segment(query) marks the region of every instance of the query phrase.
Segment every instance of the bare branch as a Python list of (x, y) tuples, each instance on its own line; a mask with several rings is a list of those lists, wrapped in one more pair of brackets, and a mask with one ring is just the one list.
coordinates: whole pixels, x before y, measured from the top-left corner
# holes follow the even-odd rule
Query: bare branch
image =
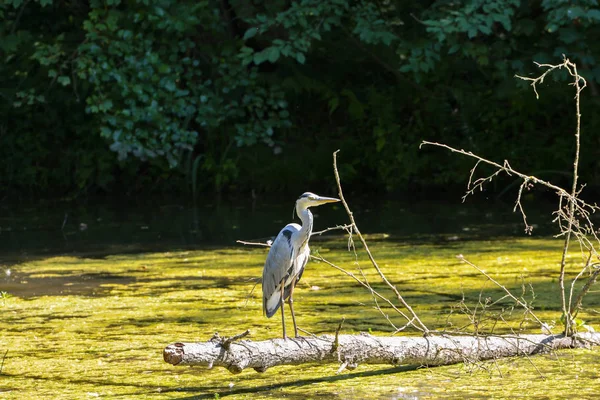
[(518, 194), (513, 211), (514, 213), (518, 208), (522, 216), (525, 227), (525, 233), (530, 235), (533, 231), (533, 227), (527, 223), (527, 218), (521, 202), (522, 194), (524, 188), (530, 189), (532, 186), (529, 178), (528, 178), (523, 180), (523, 181), (519, 188)]
[(246, 330), (246, 331), (240, 334), (230, 337), (224, 339), (221, 344), (226, 350), (229, 350), (232, 343), (236, 341), (241, 339), (250, 334), (250, 330)]
[(330, 227), (320, 231), (312, 232), (310, 237), (318, 235), (322, 235), (324, 233), (335, 230), (347, 230), (353, 226), (349, 224), (346, 225), (338, 225), (334, 227)]
[(257, 242), (251, 242), (239, 240), (237, 240), (236, 243), (239, 243), (245, 245), (259, 246), (266, 247), (271, 247), (272, 244), (271, 241), (265, 242), (267, 243)]
[(475, 264), (466, 259), (463, 255), (458, 255), (457, 258), (462, 261), (476, 269), (481, 273), (489, 280), (503, 290), (512, 299), (518, 304), (525, 309), (527, 313), (528, 313), (539, 323), (540, 327), (547, 327), (547, 325), (542, 322), (533, 312), (530, 307), (515, 296), (503, 285), (498, 282), (483, 270)]
[(572, 306), (571, 310), (571, 314), (574, 318), (577, 313), (581, 307), (584, 296), (588, 293), (592, 285), (596, 282), (597, 278), (600, 273), (600, 264), (594, 264), (592, 265), (595, 269), (590, 276), (588, 280), (581, 290)]
[[(337, 184), (339, 197), (343, 204), (349, 218), (354, 231), (359, 238), (372, 264), (382, 280), (394, 293), (404, 308), (411, 314), (413, 318), (419, 325), (411, 324), (417, 329), (427, 333), (430, 331), (422, 322), (408, 303), (404, 299), (394, 285), (390, 283), (386, 276), (381, 270), (370, 251), (368, 246), (358, 227), (355, 222), (353, 214), (348, 205), (344, 197), (341, 185), (341, 181), (337, 167), (337, 153), (340, 151), (338, 150), (333, 153), (333, 162), (334, 172)], [(412, 320), (407, 318), (408, 321)]]
[(503, 357), (531, 355), (563, 348), (583, 347), (600, 344), (600, 333), (582, 333), (569, 337), (558, 335), (523, 335), (451, 336), (447, 335), (420, 337), (377, 337), (366, 334), (356, 335), (338, 335), (337, 345), (333, 351), (335, 340), (334, 336), (308, 337), (254, 341), (244, 340), (230, 344), (229, 348), (224, 348), (220, 341), (211, 340), (207, 342), (195, 343), (174, 343), (166, 347), (163, 352), (163, 357), (166, 362), (176, 366), (219, 366), (227, 368), (231, 373), (239, 373), (248, 367), (262, 373), (271, 367), (282, 365), (296, 365), (304, 363), (341, 363), (344, 368), (352, 369), (358, 364), (378, 364), (434, 366), (466, 362), (471, 363)]
[[(403, 312), (394, 305), (390, 300), (379, 293), (368, 284), (368, 282), (364, 282), (360, 279), (353, 273), (346, 270), (334, 264), (320, 256), (310, 255), (311, 259), (321, 261), (343, 273), (350, 277), (367, 289), (372, 293), (372, 295), (377, 297), (389, 305), (395, 311), (404, 317), (408, 321), (412, 320)], [(380, 308), (380, 312), (383, 313), (383, 312)]]
[[(587, 85), (585, 79), (578, 74), (577, 66), (563, 55), (563, 63), (556, 65), (535, 63), (538, 67), (547, 69), (539, 76), (535, 78), (516, 76), (522, 80), (530, 81), (537, 98), (540, 98), (536, 87), (554, 70), (565, 69), (574, 80), (570, 85), (575, 87), (576, 127), (574, 134), (576, 147), (573, 162), (573, 182), (569, 192), (547, 181), (515, 171), (506, 160), (502, 165), (461, 149), (457, 149), (447, 145), (433, 142), (423, 141), (420, 146), (431, 145), (443, 148), (475, 159), (477, 164), (470, 171), (466, 194), (463, 197), (463, 201), (477, 189), (483, 190), (483, 185), (491, 181), (501, 172), (516, 176), (522, 180), (513, 211), (519, 210), (523, 219), (526, 233), (531, 234), (532, 227), (528, 222), (521, 200), (524, 189), (529, 190), (533, 184), (539, 184), (555, 191), (558, 197), (558, 209), (553, 213), (555, 217), (552, 221), (558, 224), (560, 232), (556, 237), (564, 237), (564, 242), (560, 264), (559, 283), (562, 313), (565, 318), (565, 333), (570, 335), (572, 322), (570, 317), (575, 314), (581, 303), (581, 296), (589, 291), (589, 287), (595, 282), (596, 271), (585, 286), (585, 293), (581, 292), (573, 305), (572, 301), (575, 281), (580, 278), (589, 265), (589, 259), (572, 283), (568, 301), (565, 286), (565, 279), (567, 256), (571, 239), (578, 241), (582, 255), (587, 252), (598, 258), (596, 247), (600, 242), (590, 216), (600, 209), (596, 204), (589, 204), (579, 198), (584, 186), (578, 184), (578, 173), (580, 153), (581, 118), (580, 97), (581, 92)], [(475, 178), (475, 171), (482, 162), (493, 167), (495, 171), (490, 175), (480, 178)]]

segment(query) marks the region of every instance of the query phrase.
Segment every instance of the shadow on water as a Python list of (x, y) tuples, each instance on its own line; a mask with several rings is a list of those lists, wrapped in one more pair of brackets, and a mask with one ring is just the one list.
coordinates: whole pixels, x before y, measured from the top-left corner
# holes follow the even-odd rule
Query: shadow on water
[[(156, 296), (166, 292), (174, 291), (174, 283), (161, 276), (149, 277), (141, 277), (132, 275), (103, 272), (96, 272), (84, 273), (80, 270), (61, 269), (60, 276), (52, 276), (40, 275), (35, 272), (11, 272), (11, 277), (6, 277), (0, 281), (2, 289), (12, 294), (25, 299), (43, 296), (65, 296), (96, 297), (113, 295), (117, 291), (116, 287), (122, 287), (132, 288), (136, 286), (150, 288), (144, 293), (136, 293), (127, 289), (128, 296), (146, 297), (150, 294)], [(207, 274), (203, 274), (201, 278), (196, 275), (177, 275), (177, 290), (184, 288), (188, 290), (202, 290), (214, 288), (225, 289), (235, 288), (241, 285), (256, 282), (256, 277), (247, 275), (231, 277)]]
[[(82, 205), (64, 202), (28, 206), (4, 204), (0, 206), (0, 262), (5, 265), (42, 256), (58, 254), (82, 254), (88, 257), (102, 257), (106, 255), (176, 250), (204, 247), (241, 247), (235, 240), (265, 241), (274, 237), (286, 223), (293, 221), (292, 212), (294, 199), (277, 202), (266, 198), (257, 200), (255, 204), (248, 200), (221, 202), (203, 200), (195, 207), (165, 200), (144, 199), (144, 204), (136, 204), (125, 200)], [(413, 203), (390, 200), (368, 201), (359, 199), (351, 204), (356, 221), (364, 234), (385, 234), (386, 240), (429, 242), (435, 244), (451, 243), (455, 241), (475, 239), (479, 240), (500, 236), (523, 236), (523, 225), (520, 215), (513, 213), (511, 204), (461, 204), (458, 198), (451, 202), (423, 202)], [(346, 223), (348, 218), (340, 204), (314, 209), (316, 230)], [(536, 204), (529, 212), (529, 222), (537, 226), (533, 233), (538, 236), (555, 233), (551, 224), (552, 204)]]
[[(295, 380), (290, 382), (228, 390), (222, 390), (222, 387), (189, 387), (173, 390), (176, 392), (200, 392), (201, 394), (180, 397), (181, 400), (206, 399), (215, 399), (217, 393), (219, 397), (258, 393), (268, 391), (275, 391), (280, 389), (301, 387), (321, 383), (327, 383), (345, 381), (359, 378), (388, 375), (411, 371), (420, 368), (416, 366), (400, 366), (372, 371), (359, 372), (335, 375), (336, 376), (326, 376), (315, 378)], [(311, 394), (311, 398), (332, 398), (333, 393), (324, 393), (320, 395), (317, 393)], [(306, 398), (306, 394), (292, 394), (286, 393), (285, 398)], [(205, 393), (210, 390), (212, 393)]]
[[(68, 379), (68, 384), (91, 384), (105, 386), (116, 386), (120, 387), (124, 386), (156, 393), (158, 389), (162, 393), (181, 393), (183, 397), (177, 397), (182, 400), (187, 399), (213, 399), (217, 398), (216, 394), (220, 397), (259, 393), (281, 389), (292, 388), (299, 388), (320, 383), (327, 383), (340, 382), (367, 377), (391, 375), (403, 372), (413, 371), (420, 367), (415, 366), (399, 366), (371, 371), (348, 373), (331, 376), (326, 376), (315, 378), (294, 380), (288, 382), (235, 389), (224, 390), (222, 386), (191, 386), (183, 388), (179, 388), (169, 389), (159, 385), (150, 387), (147, 383), (141, 384), (118, 382), (102, 378), (96, 379)], [(20, 374), (13, 377), (24, 378), (40, 381), (55, 380), (67, 380), (59, 376), (50, 377), (46, 377), (35, 375)], [(311, 394), (311, 398), (332, 398), (333, 393), (323, 393), (322, 395), (316, 394)], [(285, 398), (306, 398), (305, 394), (295, 394), (286, 393)], [(137, 389), (136, 391), (122, 396), (137, 395), (141, 394)], [(11, 374), (3, 374), (7, 377), (11, 377)], [(160, 373), (166, 373), (161, 370)], [(122, 397), (118, 395), (114, 397)]]
[(127, 285), (136, 282), (135, 277), (106, 273), (81, 273), (81, 271), (67, 271), (58, 277), (38, 276), (32, 273), (21, 273), (11, 274), (11, 278), (6, 278), (2, 283), (2, 289), (20, 297), (24, 299), (41, 296), (63, 296), (67, 295), (80, 296), (91, 296), (95, 297), (108, 294), (111, 289), (110, 284), (118, 284)]

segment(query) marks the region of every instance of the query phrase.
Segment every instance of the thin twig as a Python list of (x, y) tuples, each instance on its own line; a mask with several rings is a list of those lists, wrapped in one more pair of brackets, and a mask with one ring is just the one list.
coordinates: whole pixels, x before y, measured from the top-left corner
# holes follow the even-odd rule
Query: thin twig
[[(576, 88), (576, 120), (577, 122), (575, 135), (576, 143), (575, 155), (573, 165), (573, 180), (571, 194), (572, 198), (577, 197), (578, 168), (580, 152), (580, 129), (581, 125), (580, 98), (580, 93), (586, 85), (585, 80), (578, 75), (577, 66), (565, 58), (564, 64), (570, 75), (574, 77), (574, 85)], [(571, 333), (571, 326), (570, 310), (571, 304), (566, 305), (566, 296), (564, 283), (566, 264), (566, 259), (573, 226), (575, 217), (575, 209), (576, 205), (574, 201), (569, 200), (569, 217), (567, 221), (568, 224), (564, 244), (560, 267), (559, 283), (561, 291), (561, 297), (563, 313), (565, 316), (565, 334)], [(580, 87), (580, 79), (585, 83)]]
[(224, 349), (229, 350), (231, 344), (235, 341), (245, 337), (246, 336), (250, 334), (250, 330), (246, 330), (246, 331), (240, 334), (227, 338), (224, 339), (221, 344)]
[(316, 339), (324, 341), (328, 341), (327, 339), (321, 336), (316, 336), (315, 334), (308, 331), (299, 327), (298, 326), (298, 330)]
[(237, 240), (236, 243), (239, 243), (245, 245), (259, 246), (266, 247), (271, 247), (272, 243), (270, 243), (270, 241), (266, 243), (260, 242), (251, 242), (247, 241)]
[[(411, 326), (413, 321), (408, 319), (408, 317), (403, 313), (399, 313), (410, 322), (399, 328), (393, 323), (389, 316), (381, 307), (377, 299), (378, 298), (371, 286), (366, 275), (360, 265), (358, 259), (358, 254), (352, 238), (352, 233), (353, 225), (344, 225), (345, 229), (348, 234), (348, 250), (353, 252), (355, 260), (355, 264), (362, 277), (362, 280), (358, 279), (354, 274), (348, 272), (342, 268), (335, 266), (333, 267), (354, 278), (366, 288), (368, 289), (371, 294), (377, 310), (388, 322), (393, 329), (395, 334), (405, 329), (409, 326)], [(321, 259), (331, 266), (334, 265), (323, 259)], [(317, 256), (313, 257), (313, 259), (317, 260)], [(394, 303), (388, 301), (389, 305)], [(319, 254), (318, 257), (322, 257)]]
[(573, 303), (572, 301), (574, 292), (574, 288), (577, 282), (589, 268), (592, 259), (593, 253), (590, 251), (584, 266), (571, 282), (569, 293), (568, 303), (570, 306), (570, 314), (572, 317), (575, 311), (576, 314), (576, 312), (572, 307)]
[(343, 326), (343, 324), (345, 320), (344, 316), (337, 328), (335, 334), (335, 338), (332, 346), (331, 353), (336, 352), (339, 346), (339, 334)]
[(318, 235), (322, 235), (324, 233), (334, 230), (347, 230), (353, 226), (349, 224), (346, 225), (338, 225), (334, 227), (330, 227), (320, 231), (312, 232), (310, 237)]
[(3, 368), (5, 361), (6, 358), (9, 351), (9, 349), (7, 349), (4, 354), (3, 359), (2, 357), (2, 362), (0, 366), (0, 375), (2, 374)]
[(486, 278), (506, 292), (508, 296), (514, 300), (518, 304), (522, 307), (539, 323), (541, 327), (546, 326), (533, 312), (528, 305), (524, 303), (510, 292), (506, 287), (498, 282), (478, 266), (468, 260), (462, 255), (458, 255), (457, 258), (462, 261), (476, 269), (486, 277)]
[[(388, 304), (395, 311), (404, 317), (406, 320), (411, 321), (411, 319), (401, 310), (397, 308), (393, 302), (381, 294), (371, 287), (368, 283), (364, 282), (358, 278), (355, 274), (344, 269), (334, 264), (320, 256), (310, 255), (311, 259), (316, 260), (323, 262), (332, 267), (352, 278), (357, 282), (370, 291), (372, 294)], [(417, 329), (422, 330), (417, 327)]]
[[(383, 310), (380, 306), (376, 296), (375, 295), (371, 289), (371, 295), (373, 300), (375, 304), (375, 307), (380, 313), (388, 322), (394, 330), (395, 333), (399, 332), (405, 328), (400, 328), (396, 327), (389, 317), (389, 315), (383, 311)], [(359, 271), (365, 283), (371, 288), (371, 287), (365, 274), (363, 270), (359, 266)], [(409, 326), (410, 324), (411, 320), (410, 322), (409, 320)]]
[(244, 307), (246, 307), (256, 287), (262, 280), (261, 278), (253, 278), (251, 279), (256, 281), (255, 282), (252, 288), (246, 297), (245, 304), (244, 302)]
[(338, 150), (333, 153), (333, 162), (334, 172), (337, 184), (339, 197), (343, 204), (349, 218), (354, 231), (358, 236), (372, 264), (384, 283), (391, 289), (392, 289), (398, 299), (404, 308), (408, 310), (414, 320), (418, 322), (418, 326), (413, 324), (414, 327), (428, 334), (429, 330), (422, 322), (409, 304), (404, 299), (394, 285), (390, 283), (386, 276), (381, 270), (370, 251), (368, 246), (357, 225), (354, 219), (353, 214), (348, 205), (344, 197), (341, 185), (341, 182), (337, 166), (337, 153), (340, 151)]
[(592, 273), (590, 277), (581, 290), (576, 299), (571, 309), (571, 314), (574, 318), (582, 304), (583, 298), (589, 291), (591, 287), (596, 281), (597, 278), (600, 273), (600, 269), (599, 264), (593, 264), (592, 266), (596, 268), (594, 272)]
[[(485, 159), (469, 151), (454, 148), (448, 145), (440, 143), (427, 141), (421, 141), (420, 147), (426, 145), (430, 145), (444, 148), (450, 151), (474, 158), (480, 162), (490, 165), (510, 175), (515, 175), (524, 180), (527, 179), (536, 184), (541, 184), (568, 198), (571, 197), (569, 193), (563, 189), (544, 180), (531, 176), (523, 174), (515, 170), (505, 161), (504, 165)], [(581, 204), (582, 200), (577, 199)]]
[(523, 189), (525, 188), (530, 189), (532, 185), (530, 183), (530, 178), (524, 179), (520, 186), (515, 204), (513, 211), (514, 213), (518, 208), (522, 216), (525, 227), (525, 234), (531, 234), (533, 230), (533, 226), (528, 224), (526, 214), (524, 210), (521, 202)]
[(539, 94), (537, 91), (536, 85), (543, 82), (546, 76), (551, 72), (556, 69), (560, 69), (566, 65), (564, 64), (555, 65), (547, 64), (542, 64), (537, 62), (533, 62), (539, 67), (543, 67), (548, 68), (543, 74), (536, 78), (522, 77), (524, 76), (516, 75), (514, 76), (523, 80), (530, 81), (536, 95), (536, 98), (539, 99)]

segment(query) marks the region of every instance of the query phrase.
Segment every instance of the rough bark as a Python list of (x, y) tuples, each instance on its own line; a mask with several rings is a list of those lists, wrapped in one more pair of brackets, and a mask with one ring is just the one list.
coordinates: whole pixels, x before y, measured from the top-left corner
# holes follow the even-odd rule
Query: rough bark
[(280, 365), (295, 365), (305, 363), (341, 363), (340, 371), (345, 368), (352, 369), (361, 363), (370, 364), (414, 365), (431, 366), (496, 359), (505, 357), (529, 355), (547, 352), (558, 349), (582, 347), (600, 344), (600, 333), (584, 333), (573, 336), (536, 334), (504, 336), (463, 336), (433, 335), (425, 337), (375, 337), (367, 334), (292, 338), (261, 341), (238, 340), (248, 333), (227, 339), (216, 336), (207, 342), (199, 343), (175, 343), (166, 347), (163, 354), (165, 361), (173, 365), (220, 366), (227, 368), (231, 373), (239, 373), (246, 368), (252, 368), (259, 372), (264, 372), (267, 368)]

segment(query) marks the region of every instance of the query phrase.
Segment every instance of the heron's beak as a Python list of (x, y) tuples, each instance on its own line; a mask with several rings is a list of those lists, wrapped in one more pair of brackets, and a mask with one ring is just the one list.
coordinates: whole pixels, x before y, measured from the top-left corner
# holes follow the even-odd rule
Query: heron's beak
[(327, 204), (328, 203), (339, 202), (340, 200), (340, 199), (328, 197), (320, 196), (318, 196), (313, 202), (317, 205)]

